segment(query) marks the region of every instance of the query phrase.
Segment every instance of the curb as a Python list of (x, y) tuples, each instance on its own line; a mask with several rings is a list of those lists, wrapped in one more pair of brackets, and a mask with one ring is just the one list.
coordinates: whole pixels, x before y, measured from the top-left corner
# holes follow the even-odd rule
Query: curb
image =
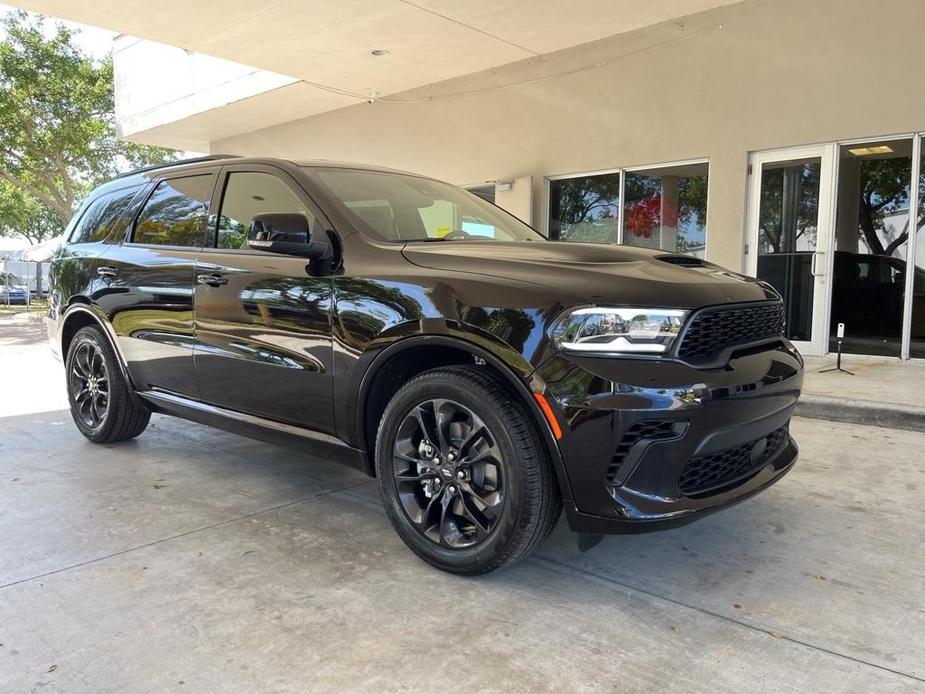
[(925, 407), (908, 404), (889, 403), (852, 399), (837, 398), (805, 394), (800, 397), (794, 414), (801, 417), (921, 432), (925, 432)]

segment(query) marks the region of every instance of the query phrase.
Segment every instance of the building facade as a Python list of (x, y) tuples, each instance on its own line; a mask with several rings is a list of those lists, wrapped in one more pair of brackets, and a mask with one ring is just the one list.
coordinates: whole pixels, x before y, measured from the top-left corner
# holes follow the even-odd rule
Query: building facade
[(915, 85), (915, 67), (925, 59), (925, 4), (919, 0), (766, 0), (645, 3), (587, 0), (569, 4), (420, 2), (421, 16), (403, 14), (392, 0), (345, 0), (337, 12), (314, 3), (173, 3), (149, 5), (32, 0), (19, 3), (30, 9), (127, 32), (115, 44), (117, 114), (124, 136), (143, 142), (221, 153), (355, 161), (411, 170), (474, 188), (556, 240), (591, 243), (626, 243), (697, 256), (771, 281), (785, 297), (789, 336), (808, 354), (832, 351), (841, 324), (846, 352), (925, 359), (925, 184), (921, 138), (925, 128), (925, 93)]

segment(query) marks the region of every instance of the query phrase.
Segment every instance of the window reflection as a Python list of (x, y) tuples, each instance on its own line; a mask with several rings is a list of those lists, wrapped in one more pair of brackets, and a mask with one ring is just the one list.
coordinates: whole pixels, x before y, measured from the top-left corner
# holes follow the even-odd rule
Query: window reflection
[(133, 236), (133, 242), (145, 244), (179, 246), (199, 248), (203, 246), (208, 208), (211, 191), (211, 176), (202, 175), (170, 179), (160, 182), (146, 203), (139, 216)]
[(620, 190), (620, 173), (614, 173), (554, 180), (550, 181), (549, 200), (549, 238), (566, 241), (617, 243), (618, 237)]
[(786, 334), (789, 339), (808, 341), (812, 339), (814, 282), (812, 274), (812, 259), (817, 243), (821, 158), (815, 158), (766, 163), (761, 167), (757, 271), (758, 277), (771, 283), (783, 297), (786, 311)]
[(685, 254), (703, 258), (706, 244), (706, 223), (708, 172), (708, 163), (661, 167), (648, 170), (625, 173), (624, 206), (624, 229), (623, 240), (625, 244), (658, 249)]
[(895, 356), (900, 354), (908, 236), (911, 169), (911, 139), (842, 146), (840, 156), (837, 194), (836, 247), (834, 262), (830, 348), (835, 349), (835, 334), (839, 323), (845, 323), (844, 351), (856, 353)]

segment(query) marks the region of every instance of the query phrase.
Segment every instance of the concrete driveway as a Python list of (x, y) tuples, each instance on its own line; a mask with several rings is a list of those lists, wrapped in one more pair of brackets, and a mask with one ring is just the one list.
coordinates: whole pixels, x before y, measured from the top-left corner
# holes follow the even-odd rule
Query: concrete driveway
[(480, 579), (457, 578), (432, 570), (407, 551), (385, 520), (373, 482), (351, 470), (197, 425), (157, 416), (143, 437), (126, 444), (96, 447), (79, 436), (65, 408), (62, 368), (50, 358), (35, 325), (0, 322), (0, 691), (136, 692), (323, 691), (502, 691), (853, 692), (925, 690), (925, 543), (924, 434), (807, 420), (793, 422), (803, 458), (791, 475), (760, 497), (683, 529), (657, 534), (608, 538), (588, 554), (580, 554), (563, 524), (534, 557), (505, 572)]

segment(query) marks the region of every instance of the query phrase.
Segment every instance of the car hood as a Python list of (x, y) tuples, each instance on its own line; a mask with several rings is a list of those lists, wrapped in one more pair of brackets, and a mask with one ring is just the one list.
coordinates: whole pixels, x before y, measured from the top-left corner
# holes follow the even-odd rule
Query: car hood
[(564, 304), (589, 303), (610, 303), (691, 308), (723, 303), (757, 301), (779, 298), (770, 286), (706, 262), (696, 266), (680, 265), (664, 260), (674, 258), (688, 263), (695, 259), (666, 252), (625, 246), (567, 242), (502, 242), (459, 241), (406, 244), (403, 251), (405, 258), (416, 265), (432, 269), (460, 272), (528, 283), (545, 289), (551, 301)]

